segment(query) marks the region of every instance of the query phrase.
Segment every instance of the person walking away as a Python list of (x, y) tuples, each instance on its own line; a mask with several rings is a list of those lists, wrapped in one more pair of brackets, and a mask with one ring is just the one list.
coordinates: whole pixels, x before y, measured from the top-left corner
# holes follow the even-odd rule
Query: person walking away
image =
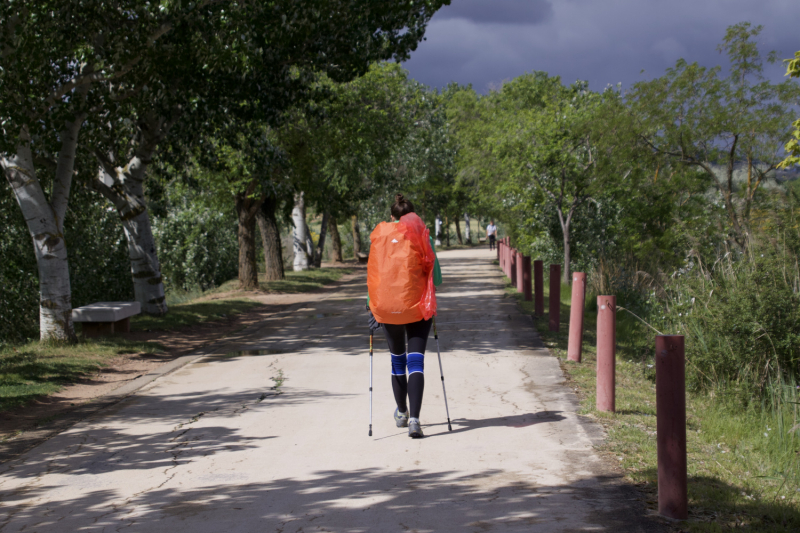
[(433, 317), (436, 313), (435, 287), (442, 283), (441, 271), (429, 230), (414, 211), (413, 204), (398, 193), (391, 208), (391, 222), (381, 222), (371, 234), (371, 246), (368, 267), (368, 304), (371, 329), (380, 324), (385, 334), (392, 362), (391, 383), (396, 405), (394, 419), (397, 427), (408, 427), (410, 438), (424, 437), (419, 420), (424, 389), (424, 356)]
[(486, 229), (486, 234), (489, 242), (490, 250), (495, 250), (496, 245), (497, 228), (492, 219)]

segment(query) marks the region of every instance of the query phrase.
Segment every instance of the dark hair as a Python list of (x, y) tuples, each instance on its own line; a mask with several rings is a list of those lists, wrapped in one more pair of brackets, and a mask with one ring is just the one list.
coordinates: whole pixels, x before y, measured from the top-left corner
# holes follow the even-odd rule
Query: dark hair
[(402, 194), (397, 194), (395, 198), (395, 202), (391, 207), (391, 214), (396, 220), (400, 220), (401, 217), (409, 213), (415, 212), (413, 205), (409, 200), (405, 199)]

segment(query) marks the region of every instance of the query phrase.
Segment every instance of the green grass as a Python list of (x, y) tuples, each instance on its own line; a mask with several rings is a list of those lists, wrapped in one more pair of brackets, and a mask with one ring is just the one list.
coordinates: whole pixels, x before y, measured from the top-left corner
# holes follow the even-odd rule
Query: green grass
[[(57, 392), (66, 385), (98, 372), (108, 359), (127, 353), (153, 353), (164, 349), (157, 344), (132, 342), (119, 337), (83, 340), (74, 345), (34, 342), (23, 345), (0, 345), (0, 412), (24, 405), (36, 398)], [(159, 317), (141, 315), (131, 318), (131, 330), (147, 330), (168, 331), (240, 314), (264, 305), (242, 295), (212, 300), (196, 298), (237, 290), (238, 280), (232, 280), (218, 288), (204, 293), (193, 292), (168, 295), (168, 300), (171, 304), (167, 315)], [(342, 268), (323, 268), (300, 272), (287, 272), (285, 280), (273, 282), (260, 282), (263, 291), (279, 293), (293, 293), (314, 291), (338, 280), (353, 270)]]
[[(786, 397), (779, 410), (756, 406), (745, 410), (735, 403), (712, 393), (687, 393), (687, 443), (690, 519), (674, 527), (679, 530), (697, 532), (746, 531), (751, 532), (800, 531), (800, 442), (797, 407), (797, 389), (793, 383), (783, 387)], [(617, 459), (629, 479), (647, 493), (648, 507), (657, 509), (656, 410), (653, 358), (655, 333), (623, 310), (617, 316), (616, 414), (595, 411), (596, 363), (596, 312), (586, 310), (582, 363), (566, 361), (571, 292), (569, 286), (562, 285), (560, 331), (556, 333), (548, 331), (548, 290), (545, 286), (545, 316), (534, 320), (536, 328), (544, 342), (561, 363), (580, 399), (581, 414), (598, 419), (606, 428), (609, 435), (602, 450)], [(523, 302), (522, 296), (509, 286), (506, 293), (517, 299), (522, 310), (533, 314), (533, 302)]]
[(58, 392), (66, 385), (95, 373), (101, 369), (106, 361), (118, 355), (143, 352), (154, 353), (162, 350), (159, 345), (152, 343), (137, 343), (116, 338), (86, 341), (73, 345), (62, 345), (57, 343), (33, 342), (16, 347), (4, 346), (0, 351), (0, 412), (24, 405), (38, 397)]
[(170, 306), (167, 314), (162, 316), (137, 315), (131, 319), (131, 331), (167, 331), (199, 324), (205, 322), (224, 318), (247, 312), (252, 309), (264, 305), (258, 302), (244, 298), (234, 298), (230, 299), (208, 300), (197, 302), (189, 302)]
[[(206, 292), (179, 292), (168, 294), (168, 304), (172, 303), (167, 314), (162, 317), (139, 315), (132, 319), (131, 326), (133, 330), (170, 330), (237, 315), (263, 305), (243, 296), (212, 300), (194, 301), (205, 296), (236, 291), (240, 281), (233, 279), (216, 288)], [(352, 269), (340, 268), (323, 268), (297, 272), (287, 272), (284, 281), (263, 281), (264, 273), (259, 274), (260, 288), (267, 293), (302, 293), (317, 290), (340, 279), (343, 275), (351, 273)]]
[[(343, 276), (352, 272), (352, 269), (342, 268), (320, 268), (297, 272), (293, 272), (289, 271), (285, 273), (285, 279), (278, 281), (263, 281), (264, 274), (259, 273), (259, 283), (261, 290), (271, 293), (301, 293), (308, 292), (320, 289), (324, 286), (339, 280)], [(230, 280), (212, 292), (223, 292), (236, 290), (238, 286), (238, 280)]]

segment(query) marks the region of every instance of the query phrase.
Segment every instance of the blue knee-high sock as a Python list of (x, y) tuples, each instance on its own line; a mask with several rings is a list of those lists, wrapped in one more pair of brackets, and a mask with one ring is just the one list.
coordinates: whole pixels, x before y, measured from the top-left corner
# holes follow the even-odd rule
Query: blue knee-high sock
[(392, 374), (391, 379), (393, 392), (398, 410), (402, 413), (406, 413), (408, 410), (406, 399), (408, 390), (408, 383), (406, 373), (407, 358), (406, 354), (399, 355), (391, 354), (392, 364)]
[(424, 389), (424, 354), (420, 353), (408, 353), (407, 364), (409, 372), (408, 383), (408, 396), (410, 411), (410, 417), (415, 418), (419, 418)]

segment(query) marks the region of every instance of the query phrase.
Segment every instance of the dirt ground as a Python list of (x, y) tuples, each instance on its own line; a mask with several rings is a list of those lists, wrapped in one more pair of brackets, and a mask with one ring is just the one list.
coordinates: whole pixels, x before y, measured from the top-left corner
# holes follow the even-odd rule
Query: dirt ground
[(106, 366), (97, 373), (65, 387), (57, 393), (38, 399), (27, 405), (5, 412), (0, 412), (0, 441), (4, 441), (22, 432), (36, 427), (95, 399), (106, 395), (125, 384), (156, 369), (162, 365), (182, 356), (190, 354), (262, 320), (271, 315), (286, 310), (289, 306), (319, 299), (319, 294), (335, 290), (337, 286), (365, 273), (366, 266), (350, 262), (341, 265), (323, 264), (324, 267), (340, 267), (356, 270), (351, 274), (345, 275), (338, 281), (328, 285), (319, 290), (302, 293), (271, 293), (255, 291), (220, 293), (209, 296), (208, 300), (244, 297), (262, 303), (264, 307), (258, 307), (241, 314), (170, 331), (136, 331), (125, 335), (128, 340), (159, 343), (165, 350), (158, 353), (138, 353), (124, 354), (107, 361)]

